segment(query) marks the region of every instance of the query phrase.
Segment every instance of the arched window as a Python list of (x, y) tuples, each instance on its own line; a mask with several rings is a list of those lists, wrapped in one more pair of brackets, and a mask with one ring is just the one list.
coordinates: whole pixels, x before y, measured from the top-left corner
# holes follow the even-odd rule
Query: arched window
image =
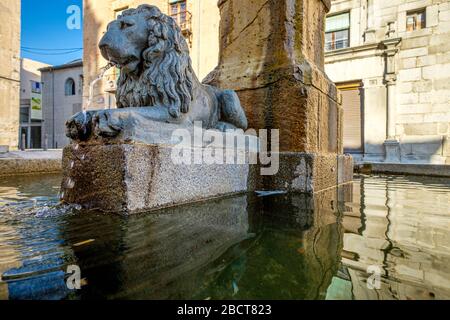
[(72, 96), (76, 94), (75, 82), (72, 78), (68, 78), (66, 81), (65, 86), (65, 95), (68, 96)]

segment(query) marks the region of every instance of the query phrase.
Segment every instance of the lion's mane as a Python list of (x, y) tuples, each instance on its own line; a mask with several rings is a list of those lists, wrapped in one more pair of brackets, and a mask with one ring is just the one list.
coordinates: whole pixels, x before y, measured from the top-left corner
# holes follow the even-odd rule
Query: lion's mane
[(138, 75), (132, 75), (122, 72), (117, 82), (117, 104), (119, 108), (163, 105), (168, 107), (170, 114), (174, 117), (178, 117), (180, 112), (185, 113), (189, 112), (189, 107), (193, 97), (193, 80), (195, 76), (192, 68), (188, 45), (175, 21), (170, 17), (164, 14), (156, 7), (149, 5), (142, 5), (137, 8), (124, 11), (121, 15), (128, 16), (139, 14), (144, 14), (147, 21), (149, 35), (148, 46), (142, 54), (142, 66)]

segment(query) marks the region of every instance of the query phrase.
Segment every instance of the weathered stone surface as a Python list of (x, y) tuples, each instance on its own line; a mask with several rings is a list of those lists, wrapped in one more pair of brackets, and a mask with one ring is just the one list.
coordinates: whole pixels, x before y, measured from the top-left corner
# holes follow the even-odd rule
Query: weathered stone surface
[(0, 176), (30, 174), (48, 173), (57, 172), (61, 171), (61, 159), (0, 159)]
[(13, 150), (17, 149), (18, 143), (20, 92), (20, 27), (21, 23), (20, 19), (21, 5), (20, 1), (10, 0), (2, 1), (0, 12), (0, 21), (2, 21), (2, 26), (0, 29), (0, 38), (2, 42), (0, 49), (0, 117), (1, 121), (0, 130), (0, 145), (7, 145)]
[(379, 173), (391, 174), (408, 175), (420, 175), (427, 176), (446, 177), (450, 177), (450, 171), (448, 168), (448, 163), (440, 165), (428, 164), (410, 164), (404, 163), (400, 164), (392, 163), (368, 163), (366, 164), (360, 164), (355, 167), (355, 171), (366, 174)]
[(47, 173), (60, 172), (62, 168), (62, 155), (60, 151), (55, 150), (51, 151), (28, 151), (24, 152), (20, 151), (14, 151), (0, 155), (0, 176), (21, 175), (34, 174)]
[[(77, 149), (72, 145), (65, 148), (63, 166), (64, 179), (62, 184), (63, 200), (69, 203), (77, 203), (89, 208), (97, 208), (104, 211), (133, 213), (208, 199), (231, 194), (241, 193), (254, 189), (255, 179), (255, 169), (248, 164), (230, 164), (218, 165), (196, 164), (175, 164), (171, 157), (172, 147), (160, 145), (126, 144), (117, 145), (79, 145)], [(203, 148), (192, 148), (191, 153), (200, 152)]]
[(327, 8), (322, 1), (293, 1), (289, 0), (277, 1), (254, 0), (245, 2), (232, 0), (219, 2), (222, 19), (220, 31), (221, 37), (219, 66), (204, 81), (210, 84), (233, 89), (237, 92), (246, 111), (250, 127), (258, 129), (269, 128), (280, 130), (280, 151), (315, 152), (328, 152), (337, 153), (342, 152), (342, 144), (339, 132), (342, 113), (338, 104), (336, 88), (323, 71), (324, 64), (323, 49), (324, 35), (323, 24)]
[[(353, 163), (351, 157), (333, 154), (279, 153), (280, 167), (278, 173), (272, 176), (261, 176), (260, 165), (250, 164), (248, 151), (245, 164), (175, 164), (171, 155), (174, 147), (163, 145), (126, 144), (98, 145), (81, 145), (70, 145), (64, 149), (63, 173), (63, 200), (69, 203), (77, 203), (89, 208), (95, 208), (108, 212), (136, 213), (234, 194), (263, 190), (280, 190), (297, 193), (315, 193), (352, 181)], [(191, 148), (193, 160), (196, 152), (204, 152), (206, 148)]]
[(283, 152), (279, 154), (280, 162), (280, 170), (276, 175), (270, 176), (260, 177), (257, 187), (267, 190), (283, 190), (291, 192), (310, 193), (319, 192), (338, 185), (347, 183), (353, 180), (353, 160), (351, 156), (331, 154), (319, 154), (292, 152)]

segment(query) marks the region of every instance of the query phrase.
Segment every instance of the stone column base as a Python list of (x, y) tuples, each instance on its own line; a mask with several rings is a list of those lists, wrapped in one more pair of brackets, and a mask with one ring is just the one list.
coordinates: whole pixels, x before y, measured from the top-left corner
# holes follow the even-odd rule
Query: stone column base
[(282, 191), (305, 193), (309, 194), (316, 193), (343, 184), (348, 183), (353, 181), (353, 159), (350, 155), (324, 154), (294, 152), (281, 152), (279, 155), (280, 167), (279, 171), (276, 175), (260, 177), (260, 181), (259, 187), (265, 190), (284, 190)]
[[(310, 194), (353, 181), (353, 162), (350, 156), (331, 154), (290, 153), (284, 152), (279, 154), (279, 170), (274, 176), (261, 176), (261, 166), (249, 163), (249, 156), (254, 154), (246, 152), (246, 164), (175, 164), (171, 158), (173, 147), (164, 145), (128, 144), (115, 144), (113, 145), (103, 145), (69, 146), (64, 149), (63, 166), (62, 198), (66, 203), (79, 204), (86, 208), (110, 212), (132, 213), (145, 212), (161, 208), (258, 190), (298, 192)], [(192, 153), (202, 151), (206, 148), (191, 148)]]
[(400, 143), (396, 140), (387, 140), (384, 142), (385, 150), (385, 162), (390, 163), (398, 163), (401, 161), (400, 148)]

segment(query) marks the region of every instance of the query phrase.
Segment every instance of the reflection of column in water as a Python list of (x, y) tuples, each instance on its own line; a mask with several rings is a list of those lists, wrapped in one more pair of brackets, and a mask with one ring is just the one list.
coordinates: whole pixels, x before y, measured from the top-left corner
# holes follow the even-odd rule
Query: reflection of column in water
[(229, 250), (225, 256), (228, 262), (217, 265), (215, 280), (194, 298), (201, 299), (209, 298), (216, 299), (316, 299), (324, 298), (328, 287), (334, 274), (337, 270), (342, 246), (342, 233), (337, 219), (336, 204), (337, 197), (336, 190), (331, 190), (318, 194), (314, 197), (306, 195), (281, 195), (265, 197), (259, 200), (252, 218), (251, 229), (256, 233), (256, 240), (243, 242)]
[[(361, 177), (359, 181), (354, 181), (353, 197), (353, 201), (345, 206), (351, 210), (347, 210), (344, 214), (344, 226), (346, 229), (344, 236), (344, 249), (342, 261), (347, 268), (352, 280), (353, 288), (353, 295), (358, 299), (378, 299), (376, 291), (367, 289), (366, 282), (368, 278), (367, 269), (370, 266), (378, 266), (383, 271), (385, 256), (384, 250), (390, 245), (385, 236), (388, 226), (388, 208), (386, 205), (386, 181), (382, 181), (383, 187), (379, 188), (372, 187), (373, 182), (371, 178)], [(370, 188), (370, 193), (365, 189)]]
[[(450, 259), (447, 245), (450, 241), (448, 234), (449, 219), (444, 217), (440, 213), (445, 212), (450, 198), (447, 193), (439, 192), (438, 187), (431, 177), (429, 183), (434, 184), (433, 189), (426, 187), (425, 178), (403, 177), (368, 177), (360, 179), (360, 188), (356, 182), (355, 196), (360, 189), (366, 193), (361, 193), (361, 198), (356, 197), (351, 206), (353, 210), (360, 201), (362, 216), (361, 222), (363, 226), (358, 233), (351, 229), (344, 223), (346, 230), (344, 237), (344, 248), (343, 263), (348, 268), (352, 279), (354, 296), (358, 299), (428, 299), (439, 298), (444, 299), (450, 297), (450, 282), (448, 278)], [(383, 272), (380, 290), (368, 290), (366, 283), (368, 276), (367, 267), (371, 265), (378, 266)], [(441, 199), (441, 194), (446, 194), (447, 198)]]
[(90, 245), (73, 248), (87, 284), (80, 293), (82, 298), (142, 298), (149, 299), (263, 298), (319, 298), (324, 296), (338, 265), (342, 241), (340, 229), (336, 215), (336, 192), (329, 192), (315, 198), (299, 195), (264, 198), (241, 196), (172, 208), (148, 214), (129, 217), (94, 215), (70, 216), (63, 235), (69, 244), (88, 239), (96, 239)]

